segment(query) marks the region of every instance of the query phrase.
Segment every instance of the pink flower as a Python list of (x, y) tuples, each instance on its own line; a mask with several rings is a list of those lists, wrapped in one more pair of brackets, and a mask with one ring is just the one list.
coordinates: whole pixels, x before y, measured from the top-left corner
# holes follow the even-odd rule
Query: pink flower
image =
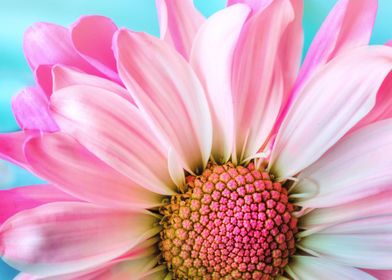
[(5, 261), (22, 272), (16, 279), (309, 279), (391, 279), (392, 275), (392, 161), (391, 157), (392, 145), (392, 49), (388, 46), (368, 46), (377, 4), (371, 0), (341, 0), (335, 6), (317, 34), (301, 67), (303, 2), (299, 0), (228, 0), (228, 6), (205, 20), (188, 0), (157, 0), (162, 39), (145, 34), (117, 28), (108, 18), (97, 16), (84, 16), (68, 29), (54, 24), (38, 23), (26, 32), (24, 47), (28, 61), (35, 75), (37, 86), (25, 89), (14, 98), (13, 109), (23, 131), (0, 135), (0, 156), (23, 167), (50, 183), (46, 185), (24, 187), (1, 192), (0, 254)]

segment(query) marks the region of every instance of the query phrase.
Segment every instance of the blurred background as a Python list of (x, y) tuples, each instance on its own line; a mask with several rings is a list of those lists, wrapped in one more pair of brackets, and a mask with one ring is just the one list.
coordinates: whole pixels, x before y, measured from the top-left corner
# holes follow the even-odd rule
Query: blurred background
[[(159, 32), (154, 0), (102, 0), (98, 1), (88, 0), (84, 1), (76, 0), (59, 1), (43, 0), (28, 1), (24, 0), (2, 1), (0, 13), (0, 133), (17, 131), (18, 127), (11, 111), (11, 97), (25, 86), (33, 84), (33, 77), (23, 55), (22, 46), (22, 41), (24, 30), (33, 23), (39, 21), (53, 22), (67, 26), (73, 22), (81, 15), (92, 14), (104, 15), (113, 19), (117, 25), (140, 31), (144, 31), (157, 36)], [(305, 32), (305, 52), (308, 47), (314, 35), (328, 12), (337, 0), (305, 0), (305, 11), (303, 24)], [(371, 41), (372, 44), (382, 44), (392, 38), (392, 0), (379, 0), (379, 8), (375, 27)], [(0, 160), (0, 189), (6, 189), (18, 186), (36, 184), (42, 181), (23, 170)], [(225, 6), (226, 0), (194, 0), (196, 7), (207, 17)], [(0, 261), (0, 280), (6, 280), (13, 279), (17, 272)]]

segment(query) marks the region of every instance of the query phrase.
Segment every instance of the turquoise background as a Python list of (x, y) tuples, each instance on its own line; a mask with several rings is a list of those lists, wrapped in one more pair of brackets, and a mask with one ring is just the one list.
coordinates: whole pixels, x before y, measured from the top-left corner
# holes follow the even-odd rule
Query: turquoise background
[[(26, 85), (33, 84), (33, 77), (22, 53), (22, 38), (25, 29), (34, 22), (41, 21), (53, 22), (64, 25), (69, 25), (81, 15), (88, 14), (98, 14), (110, 17), (119, 25), (135, 30), (144, 31), (155, 35), (159, 34), (154, 0), (102, 0), (98, 1), (88, 0), (83, 1), (77, 0), (58, 1), (46, 0), (25, 1), (21, 0), (13, 0), (11, 1), (2, 1), (0, 12), (0, 132), (9, 132), (19, 130), (12, 115), (10, 101), (12, 96)], [(323, 20), (336, 1), (332, 0), (305, 0), (305, 14), (304, 18), (305, 40), (305, 50), (307, 49), (315, 33)], [(392, 38), (392, 0), (379, 0), (379, 9), (374, 32), (371, 40), (371, 44), (382, 44)], [(0, 189), (4, 189), (42, 182), (23, 170), (12, 165), (0, 161)], [(208, 16), (225, 5), (226, 0), (195, 0), (195, 4), (204, 15)], [(0, 280), (6, 280), (11, 279), (18, 273), (0, 261)]]

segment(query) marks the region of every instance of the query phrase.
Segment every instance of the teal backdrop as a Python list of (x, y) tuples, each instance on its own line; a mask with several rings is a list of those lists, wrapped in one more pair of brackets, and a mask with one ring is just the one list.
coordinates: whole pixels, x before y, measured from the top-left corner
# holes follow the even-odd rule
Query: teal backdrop
[[(135, 30), (148, 32), (154, 35), (158, 35), (157, 17), (154, 0), (102, 0), (98, 1), (88, 0), (83, 1), (77, 0), (58, 1), (46, 0), (37, 0), (33, 1), (23, 0), (6, 1), (2, 1), (0, 12), (0, 133), (17, 131), (18, 127), (13, 116), (10, 103), (13, 95), (25, 86), (33, 84), (33, 78), (22, 51), (22, 39), (24, 31), (31, 24), (38, 21), (52, 22), (64, 25), (69, 25), (81, 15), (90, 14), (96, 14), (108, 16), (114, 20), (118, 26), (123, 26)], [(305, 12), (303, 25), (305, 30), (305, 50), (307, 49), (314, 35), (325, 17), (337, 0), (305, 0)], [(374, 32), (371, 40), (371, 44), (382, 44), (392, 38), (392, 0), (379, 0), (379, 8)], [(31, 184), (36, 184), (42, 181), (23, 170), (0, 160), (0, 189), (4, 189)], [(195, 0), (195, 5), (206, 17), (225, 6), (226, 0)], [(0, 261), (0, 280), (6, 280), (13, 279), (17, 272)]]

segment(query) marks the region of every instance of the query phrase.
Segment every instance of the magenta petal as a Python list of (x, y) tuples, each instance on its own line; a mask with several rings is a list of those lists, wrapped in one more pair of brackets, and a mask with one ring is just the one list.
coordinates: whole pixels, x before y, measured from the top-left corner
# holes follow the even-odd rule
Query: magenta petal
[(0, 190), (0, 203), (1, 207), (0, 216), (0, 224), (15, 214), (21, 211), (36, 207), (44, 204), (52, 202), (69, 201), (78, 201), (80, 200), (70, 195), (63, 192), (55, 187), (51, 185), (34, 185), (28, 186), (15, 188), (7, 190)]
[(39, 85), (46, 95), (49, 98), (52, 93), (53, 89), (52, 87), (53, 82), (52, 77), (52, 65), (51, 65), (42, 64), (38, 65), (34, 72), (35, 79), (38, 85)]
[(82, 70), (90, 73), (99, 74), (99, 72), (78, 54), (73, 47), (68, 29), (59, 25), (47, 23), (35, 23), (25, 32), (23, 46), (26, 58), (31, 68), (34, 70), (41, 64), (51, 65), (59, 63), (76, 67)]
[(23, 152), (24, 146), (25, 141), (30, 137), (23, 132), (13, 132), (15, 133), (0, 134), (0, 158), (26, 168), (28, 165)]
[(71, 28), (71, 34), (72, 42), (77, 52), (94, 66), (111, 79), (119, 82), (120, 80), (117, 73), (116, 63), (112, 49), (112, 38), (117, 29), (117, 27), (112, 20), (103, 16), (82, 16)]
[(49, 105), (48, 100), (44, 93), (38, 88), (34, 87), (26, 88), (13, 98), (12, 105), (13, 111), (16, 119), (19, 125), (23, 129), (36, 130), (48, 132), (53, 132), (59, 130), (58, 126), (51, 116), (49, 109)]

